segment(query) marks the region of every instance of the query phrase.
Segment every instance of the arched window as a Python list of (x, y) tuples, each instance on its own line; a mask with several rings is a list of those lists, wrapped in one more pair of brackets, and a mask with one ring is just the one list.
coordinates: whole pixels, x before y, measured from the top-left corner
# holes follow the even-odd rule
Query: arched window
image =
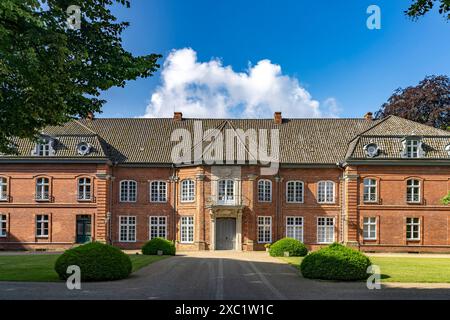
[(417, 203), (420, 202), (421, 197), (420, 186), (420, 180), (414, 179), (411, 179), (407, 180), (407, 195), (406, 193), (407, 202), (413, 203)]
[(261, 202), (271, 202), (272, 200), (272, 183), (271, 181), (266, 179), (263, 179), (258, 181), (258, 201)]
[(7, 201), (8, 199), (8, 186), (7, 179), (4, 177), (0, 177), (0, 201)]
[(132, 180), (122, 180), (120, 183), (120, 202), (136, 202), (137, 194), (137, 185), (136, 181)]
[(234, 185), (234, 181), (230, 179), (225, 179), (227, 180), (219, 180), (218, 183), (218, 200), (219, 204), (234, 204), (235, 198)]
[(377, 200), (377, 183), (376, 179), (370, 178), (365, 178), (363, 181), (364, 188), (363, 193), (363, 201), (366, 202), (376, 202)]
[(39, 201), (48, 201), (50, 198), (50, 186), (49, 179), (45, 177), (41, 177), (41, 178), (36, 179), (36, 190), (35, 199)]
[(150, 201), (153, 202), (166, 202), (167, 200), (167, 185), (166, 181), (152, 181), (150, 184)]
[(195, 200), (195, 183), (192, 179), (181, 180), (181, 201), (184, 202), (191, 202)]
[(91, 179), (87, 177), (83, 177), (78, 179), (78, 200), (91, 200), (92, 192)]
[(304, 183), (301, 181), (288, 181), (287, 183), (286, 194), (286, 198), (288, 203), (302, 203), (304, 199)]
[(319, 203), (334, 203), (335, 183), (332, 181), (319, 181), (318, 183), (317, 198)]

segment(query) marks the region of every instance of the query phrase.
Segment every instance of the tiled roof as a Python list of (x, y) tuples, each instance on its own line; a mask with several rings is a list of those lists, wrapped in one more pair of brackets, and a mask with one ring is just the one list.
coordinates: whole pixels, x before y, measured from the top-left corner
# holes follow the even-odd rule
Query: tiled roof
[[(137, 118), (105, 118), (76, 120), (69, 122), (63, 126), (46, 128), (42, 133), (56, 138), (57, 142), (55, 146), (56, 154), (52, 158), (90, 159), (95, 158), (109, 159), (120, 164), (163, 164), (168, 165), (172, 163), (171, 154), (174, 146), (180, 142), (170, 140), (172, 133), (177, 129), (185, 129), (193, 139), (194, 125), (201, 125), (204, 132), (209, 129), (218, 129), (222, 134), (227, 130), (235, 130), (268, 129), (270, 138), (270, 129), (279, 129), (280, 145), (280, 162), (286, 164), (334, 164), (351, 159), (367, 159), (363, 147), (370, 142), (377, 143), (382, 152), (376, 159), (398, 158), (402, 148), (401, 139), (406, 136), (415, 135), (421, 136), (427, 150), (426, 158), (450, 159), (445, 147), (450, 143), (450, 133), (393, 116), (381, 120), (371, 121), (364, 119), (284, 119), (280, 125), (274, 123), (273, 119), (185, 119), (178, 121), (168, 118), (159, 119)], [(19, 156), (7, 156), (7, 159), (30, 158), (34, 143), (21, 139), (14, 140), (18, 146)], [(80, 156), (76, 150), (77, 144), (83, 140), (93, 145), (93, 152), (85, 156)], [(203, 153), (208, 155), (210, 141), (202, 141)], [(194, 143), (187, 146), (193, 153)], [(224, 145), (226, 140), (224, 135)]]
[[(96, 132), (110, 145), (110, 153), (114, 160), (124, 163), (171, 163), (171, 150), (177, 143), (170, 140), (172, 132), (176, 129), (186, 129), (193, 133), (194, 122), (200, 121), (204, 130), (218, 128), (222, 130), (230, 128), (246, 130), (251, 129), (279, 129), (280, 143), (280, 159), (282, 163), (297, 164), (334, 164), (344, 159), (349, 141), (359, 133), (371, 127), (376, 122), (370, 122), (364, 119), (284, 119), (282, 124), (277, 126), (272, 119), (187, 119), (180, 121), (174, 121), (170, 119), (105, 119), (100, 118), (93, 120), (81, 120), (82, 123)], [(209, 142), (203, 144), (205, 147)]]

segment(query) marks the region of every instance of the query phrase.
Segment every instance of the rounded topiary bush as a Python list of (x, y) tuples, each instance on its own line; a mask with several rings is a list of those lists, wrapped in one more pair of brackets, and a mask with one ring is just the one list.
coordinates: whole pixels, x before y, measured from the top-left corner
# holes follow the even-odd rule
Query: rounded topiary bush
[(336, 280), (342, 280), (347, 281), (367, 279), (369, 275), (367, 272), (367, 268), (371, 265), (371, 261), (367, 256), (360, 252), (337, 243), (334, 244), (311, 253), (304, 258), (300, 265), (301, 271), (304, 277), (313, 279)]
[(66, 273), (68, 266), (73, 265), (79, 266), (81, 271), (81, 281), (101, 281), (116, 280), (126, 278), (129, 276), (132, 270), (132, 264), (129, 256), (124, 253), (119, 249), (110, 245), (104, 244), (97, 242), (93, 242), (73, 248), (66, 251), (59, 257), (55, 263), (55, 270), (61, 279), (66, 279), (71, 275)]
[(269, 248), (269, 255), (276, 257), (284, 256), (284, 252), (289, 252), (289, 256), (305, 256), (308, 252), (306, 246), (301, 242), (295, 239), (291, 238), (284, 238), (279, 240), (272, 244)]
[(174, 244), (170, 241), (163, 238), (154, 238), (143, 245), (142, 249), (142, 253), (145, 255), (157, 255), (159, 249), (163, 252), (163, 255), (175, 255), (176, 249)]

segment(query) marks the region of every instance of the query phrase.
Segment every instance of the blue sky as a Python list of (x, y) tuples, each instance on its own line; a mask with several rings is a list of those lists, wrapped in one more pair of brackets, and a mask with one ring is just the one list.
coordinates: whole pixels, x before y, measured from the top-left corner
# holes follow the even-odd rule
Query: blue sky
[[(123, 34), (124, 46), (134, 54), (160, 53), (164, 56), (160, 61), (161, 67), (167, 58), (172, 66), (166, 77), (162, 77), (162, 69), (152, 78), (130, 81), (125, 88), (112, 88), (102, 95), (108, 102), (104, 105), (102, 117), (164, 116), (176, 110), (195, 116), (265, 116), (278, 108), (292, 116), (322, 116), (361, 117), (365, 112), (377, 110), (396, 88), (416, 84), (428, 74), (450, 74), (450, 25), (435, 10), (415, 23), (402, 14), (411, 1), (397, 0), (293, 1), (245, 0), (132, 0), (131, 9), (115, 6), (113, 10), (120, 20), (129, 21), (131, 25)], [(262, 60), (271, 60), (260, 67), (271, 81), (270, 85), (283, 88), (260, 99), (259, 95), (264, 95), (266, 82), (258, 89), (258, 78), (249, 76), (250, 71)], [(366, 27), (367, 7), (376, 3), (381, 9), (381, 30), (370, 30)], [(193, 64), (186, 74), (178, 76), (181, 67), (173, 67), (177, 52)], [(299, 103), (287, 102), (277, 95), (296, 95), (300, 92)], [(175, 91), (169, 92), (178, 78), (184, 80)], [(196, 109), (190, 105), (183, 105), (185, 100), (203, 105)], [(201, 71), (210, 68), (207, 77)], [(215, 75), (214, 70), (219, 70), (221, 75)], [(195, 77), (189, 78), (190, 73), (196, 73)], [(217, 63), (210, 66), (211, 59)], [(188, 52), (182, 48), (192, 48)], [(246, 104), (253, 104), (250, 109)]]

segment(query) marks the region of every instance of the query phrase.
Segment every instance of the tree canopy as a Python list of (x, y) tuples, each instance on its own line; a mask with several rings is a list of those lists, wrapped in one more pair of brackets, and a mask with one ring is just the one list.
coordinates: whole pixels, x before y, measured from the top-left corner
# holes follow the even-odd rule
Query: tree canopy
[(450, 0), (413, 0), (413, 2), (410, 6), (405, 12), (407, 16), (411, 17), (413, 19), (417, 19), (422, 16), (423, 16), (434, 8), (435, 3), (439, 3), (439, 13), (444, 16), (448, 20), (450, 20)]
[(450, 115), (450, 81), (449, 76), (441, 75), (439, 76), (429, 76), (420, 82), (417, 86), (397, 89), (375, 114), (375, 118), (383, 118), (389, 115), (396, 115), (411, 120), (438, 128), (447, 129), (449, 125)]
[[(153, 54), (134, 56), (123, 48), (121, 35), (129, 22), (118, 22), (110, 9), (112, 5), (131, 6), (128, 0), (0, 0), (0, 152), (12, 152), (10, 137), (35, 138), (41, 129), (47, 125), (57, 125), (79, 116), (85, 116), (92, 112), (100, 112), (105, 100), (100, 99), (100, 92), (115, 86), (123, 87), (128, 80), (151, 76), (159, 66), (157, 62), (161, 55)], [(71, 13), (67, 8), (72, 5), (77, 5), (80, 10), (79, 28), (73, 28), (67, 20)]]

